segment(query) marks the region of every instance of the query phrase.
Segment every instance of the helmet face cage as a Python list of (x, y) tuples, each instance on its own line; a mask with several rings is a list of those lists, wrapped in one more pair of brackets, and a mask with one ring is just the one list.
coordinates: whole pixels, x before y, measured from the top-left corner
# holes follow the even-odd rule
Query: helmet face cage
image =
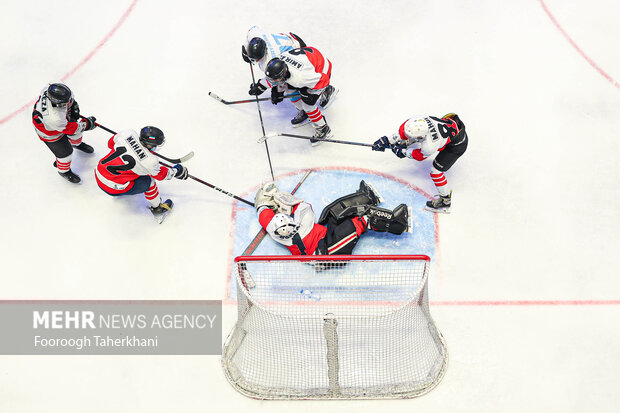
[(73, 93), (65, 84), (61, 83), (53, 83), (48, 87), (47, 92), (47, 96), (49, 100), (53, 107), (57, 107), (64, 106), (69, 107), (73, 102)]
[(149, 150), (155, 150), (160, 147), (164, 145), (165, 141), (165, 136), (162, 131), (158, 128), (151, 126), (147, 126), (141, 129), (139, 139), (142, 144)]
[(289, 216), (281, 213), (277, 213), (273, 219), (275, 224), (275, 228), (274, 232), (276, 236), (280, 239), (284, 240), (292, 238), (298, 231), (299, 227), (295, 224), (293, 219)]
[(249, 43), (247, 52), (248, 56), (252, 61), (256, 61), (261, 60), (265, 56), (266, 52), (266, 44), (264, 40), (255, 36)]
[(268, 63), (266, 68), (265, 73), (271, 83), (276, 85), (284, 82), (289, 76), (287, 65), (281, 59), (275, 58)]

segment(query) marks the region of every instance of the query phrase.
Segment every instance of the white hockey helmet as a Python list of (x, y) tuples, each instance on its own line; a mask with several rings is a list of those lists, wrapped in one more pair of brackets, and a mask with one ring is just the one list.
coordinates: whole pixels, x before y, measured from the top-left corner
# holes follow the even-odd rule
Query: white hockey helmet
[(274, 233), (277, 238), (284, 240), (289, 239), (293, 237), (299, 230), (299, 226), (295, 224), (294, 220), (291, 216), (281, 213), (276, 213), (273, 218), (272, 221), (274, 225)]
[(406, 144), (409, 145), (415, 142), (420, 141), (428, 134), (428, 126), (424, 119), (414, 119), (412, 118), (405, 123), (404, 128), (404, 133), (407, 138)]

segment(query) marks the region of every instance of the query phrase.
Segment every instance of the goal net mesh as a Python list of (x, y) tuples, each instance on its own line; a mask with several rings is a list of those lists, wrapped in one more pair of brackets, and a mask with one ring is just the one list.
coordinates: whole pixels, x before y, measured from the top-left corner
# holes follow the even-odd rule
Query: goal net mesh
[(247, 396), (260, 399), (327, 398), (403, 398), (416, 397), (429, 391), (441, 380), (447, 365), (447, 349), (443, 338), (432, 320), (429, 310), (427, 281), (429, 258), (425, 256), (257, 256), (235, 258), (238, 308), (238, 319), (223, 348), (222, 363), (227, 378), (238, 391)]

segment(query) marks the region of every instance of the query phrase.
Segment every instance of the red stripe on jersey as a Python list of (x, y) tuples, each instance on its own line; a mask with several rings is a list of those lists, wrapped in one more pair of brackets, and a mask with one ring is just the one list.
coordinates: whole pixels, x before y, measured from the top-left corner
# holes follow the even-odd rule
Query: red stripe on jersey
[(404, 131), (404, 127), (408, 120), (407, 120), (400, 126), (398, 132), (401, 139), (406, 140), (408, 139)]
[(427, 158), (422, 154), (421, 149), (417, 149), (413, 151), (412, 151), (411, 155), (413, 159), (415, 159), (418, 161), (422, 161)]
[(315, 72), (321, 74), (321, 78), (315, 85), (312, 89), (320, 89), (324, 88), (328, 86), (330, 81), (331, 73), (332, 66), (330, 61), (323, 56), (320, 51), (312, 47), (304, 48), (306, 51), (305, 56), (313, 66), (315, 68)]
[[(36, 112), (33, 113), (32, 122), (35, 128), (44, 135), (49, 136), (50, 139), (39, 136), (41, 140), (45, 141), (50, 142), (58, 140), (63, 134), (72, 135), (77, 131), (78, 127), (78, 122), (68, 122), (66, 127), (62, 130), (49, 130), (45, 128), (43, 121), (39, 118), (39, 114)], [(61, 136), (56, 135), (61, 134)]]
[(355, 217), (351, 219), (355, 227), (357, 235), (359, 236), (365, 232), (367, 227), (367, 223), (365, 219), (362, 217)]

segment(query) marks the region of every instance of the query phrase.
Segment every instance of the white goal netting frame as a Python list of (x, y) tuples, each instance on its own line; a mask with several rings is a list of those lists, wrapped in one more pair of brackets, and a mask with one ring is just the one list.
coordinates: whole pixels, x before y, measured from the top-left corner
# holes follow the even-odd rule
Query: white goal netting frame
[(446, 371), (448, 356), (445, 342), (430, 315), (428, 296), (429, 257), (421, 255), (359, 255), (355, 256), (243, 256), (235, 258), (238, 318), (223, 347), (222, 364), (227, 379), (241, 394), (258, 399), (361, 399), (412, 398), (426, 393), (438, 384)]

